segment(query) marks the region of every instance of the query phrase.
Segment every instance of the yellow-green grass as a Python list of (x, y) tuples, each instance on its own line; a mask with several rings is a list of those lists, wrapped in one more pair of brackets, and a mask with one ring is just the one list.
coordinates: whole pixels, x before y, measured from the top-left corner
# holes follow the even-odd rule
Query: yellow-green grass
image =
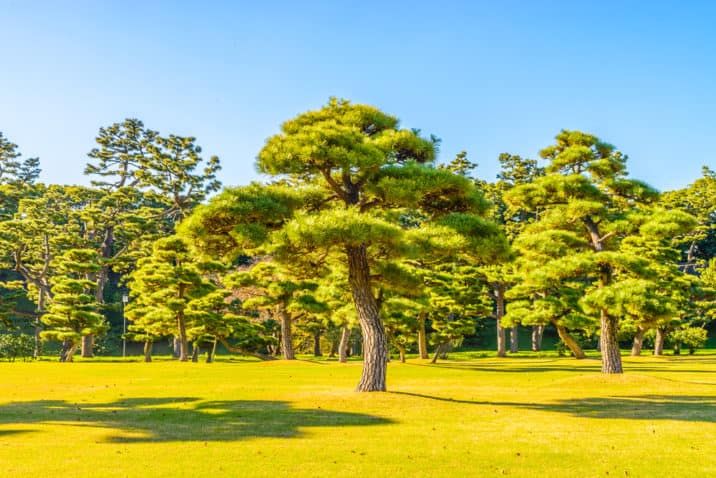
[(360, 394), (352, 391), (360, 372), (360, 363), (299, 361), (192, 363), (161, 361), (150, 364), (138, 363), (84, 362), (64, 364), (50, 362), (0, 363), (0, 475), (10, 477), (250, 477), (455, 476), (585, 477), (596, 476), (716, 476), (716, 355), (625, 359), (626, 375), (607, 377), (598, 374), (599, 361), (551, 357), (481, 358), (450, 361), (434, 366), (416, 360), (389, 365), (389, 393)]

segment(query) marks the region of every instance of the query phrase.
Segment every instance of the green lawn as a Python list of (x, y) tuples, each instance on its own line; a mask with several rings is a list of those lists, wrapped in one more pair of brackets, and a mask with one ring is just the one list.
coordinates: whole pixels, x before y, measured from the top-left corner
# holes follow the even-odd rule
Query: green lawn
[(80, 362), (72, 364), (46, 363), (0, 363), (0, 475), (10, 477), (220, 477), (330, 476), (334, 477), (493, 476), (548, 477), (587, 476), (716, 476), (716, 355), (626, 359), (627, 375), (603, 378), (596, 358), (580, 361), (557, 357), (471, 358), (465, 353), (456, 360), (433, 366), (416, 361), (389, 365), (389, 393), (359, 394), (352, 391), (361, 370), (358, 362), (343, 365), (332, 362), (221, 362), (213, 364)]

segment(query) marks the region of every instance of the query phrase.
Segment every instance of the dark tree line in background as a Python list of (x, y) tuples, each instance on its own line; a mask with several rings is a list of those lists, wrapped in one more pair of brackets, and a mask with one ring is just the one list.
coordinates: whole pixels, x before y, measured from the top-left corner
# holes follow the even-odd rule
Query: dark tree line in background
[[(269, 181), (220, 190), (218, 157), (204, 158), (195, 138), (160, 134), (134, 118), (100, 129), (85, 171), (91, 187), (40, 184), (38, 158), (22, 158), (17, 146), (0, 134), (0, 352), (9, 358), (53, 352), (70, 362), (75, 354), (111, 353), (121, 332), (121, 313), (131, 321), (124, 337), (143, 346), (145, 361), (150, 361), (156, 344), (169, 344), (179, 361), (213, 360), (217, 350), (291, 360), (298, 351), (335, 356), (343, 363), (351, 355), (361, 355), (364, 364), (358, 391), (385, 391), (387, 364), (393, 354), (403, 361), (410, 351), (436, 362), (456, 347), (493, 336), (498, 357), (519, 351), (520, 330), (531, 329), (531, 350), (540, 351), (546, 333), (562, 349), (580, 360), (588, 347), (601, 351), (603, 373), (622, 373), (620, 348), (629, 343), (637, 356), (647, 340), (660, 355), (668, 342), (677, 353), (703, 346), (716, 301), (716, 174), (707, 167), (692, 185), (663, 194), (627, 175), (627, 155), (593, 135), (564, 129), (540, 154), (542, 161), (502, 153), (497, 181), (478, 180), (465, 151), (446, 164), (435, 163), (440, 140), (400, 126), (398, 119), (372, 107), (332, 98), (325, 106), (285, 122), (258, 153), (257, 166)], [(130, 296), (125, 308), (120, 298)], [(484, 327), (494, 323), (494, 334)]]

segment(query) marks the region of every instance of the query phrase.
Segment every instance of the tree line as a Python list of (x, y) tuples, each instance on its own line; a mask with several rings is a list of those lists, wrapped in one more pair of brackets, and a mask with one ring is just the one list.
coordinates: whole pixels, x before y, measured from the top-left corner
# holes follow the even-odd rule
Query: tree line
[(170, 337), (178, 360), (212, 359), (218, 348), (263, 358), (295, 359), (297, 343), (321, 354), (321, 337), (330, 336), (331, 352), (344, 362), (351, 352), (363, 356), (359, 391), (385, 391), (388, 360), (415, 351), (420, 358), (438, 360), (487, 322), (495, 324), (497, 356), (504, 356), (517, 348), (517, 326), (532, 327), (532, 350), (539, 350), (545, 327), (556, 332), (561, 346), (579, 360), (592, 345), (601, 351), (603, 373), (622, 373), (620, 346), (629, 341), (636, 356), (646, 339), (654, 343), (654, 353), (662, 354), (665, 342), (692, 350), (704, 344), (716, 299), (716, 173), (704, 166), (702, 177), (683, 189), (664, 193), (628, 176), (626, 154), (592, 134), (564, 129), (536, 160), (506, 153), (499, 156), (500, 172), (494, 181), (479, 179), (465, 151), (446, 164), (436, 162), (440, 139), (401, 127), (397, 118), (371, 106), (332, 98), (326, 105), (282, 123), (279, 133), (267, 139), (256, 160), (256, 167), (268, 180), (222, 189), (215, 176), (221, 166), (217, 157), (204, 158), (195, 138), (160, 134), (134, 118), (100, 129), (84, 173), (91, 179), (90, 187), (40, 184), (38, 158), (22, 159), (17, 146), (0, 134), (0, 318), (6, 349), (32, 346), (37, 357), (45, 346), (55, 344), (61, 361), (72, 361), (75, 352), (90, 358), (109, 328), (109, 318), (121, 309), (130, 322), (125, 337), (143, 344), (145, 360), (150, 362), (154, 346)]

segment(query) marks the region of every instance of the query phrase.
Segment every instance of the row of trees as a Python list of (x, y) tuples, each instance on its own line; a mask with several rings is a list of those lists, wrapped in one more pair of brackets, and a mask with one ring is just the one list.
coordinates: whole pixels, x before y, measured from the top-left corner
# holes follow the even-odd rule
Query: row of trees
[(640, 352), (643, 339), (654, 332), (657, 353), (668, 333), (676, 345), (704, 341), (706, 324), (713, 317), (716, 283), (716, 175), (705, 167), (703, 177), (682, 190), (662, 194), (627, 175), (626, 155), (591, 134), (562, 130), (555, 143), (540, 152), (543, 162), (508, 154), (500, 155), (501, 171), (495, 182), (478, 180), (465, 152), (446, 165), (435, 163), (440, 140), (400, 127), (398, 119), (372, 107), (333, 98), (325, 107), (289, 119), (258, 153), (257, 168), (270, 180), (224, 190), (205, 201), (220, 186), (215, 178), (219, 159), (203, 160), (193, 138), (159, 135), (135, 119), (101, 129), (85, 173), (92, 177), (93, 188), (37, 185), (38, 160), (20, 161), (15, 145), (4, 139), (0, 161), (2, 205), (0, 244), (5, 269), (16, 275), (3, 283), (1, 316), (7, 324), (19, 314), (13, 305), (23, 293), (35, 302), (37, 348), (43, 339), (62, 343), (61, 358), (68, 361), (79, 346), (86, 357), (92, 354), (92, 338), (105, 332), (108, 312), (117, 308), (119, 287), (129, 287), (129, 337), (144, 343), (145, 358), (150, 361), (153, 343), (173, 336), (179, 360), (195, 359), (203, 349), (211, 361), (219, 343), (226, 350), (268, 358), (276, 353), (293, 360), (296, 328), (314, 338), (320, 353), (320, 334), (331, 334), (338, 359), (345, 361), (358, 327), (363, 360), (359, 391), (385, 390), (387, 365), (392, 349), (402, 358), (412, 349), (425, 359), (432, 344), (434, 361), (474, 332), (480, 319), (495, 318), (498, 356), (507, 354), (507, 329), (514, 349), (517, 325), (533, 327), (534, 346), (538, 348), (544, 328), (551, 327), (576, 358), (584, 357), (583, 345), (597, 336), (604, 373), (621, 373), (620, 341), (633, 340), (633, 353)]

